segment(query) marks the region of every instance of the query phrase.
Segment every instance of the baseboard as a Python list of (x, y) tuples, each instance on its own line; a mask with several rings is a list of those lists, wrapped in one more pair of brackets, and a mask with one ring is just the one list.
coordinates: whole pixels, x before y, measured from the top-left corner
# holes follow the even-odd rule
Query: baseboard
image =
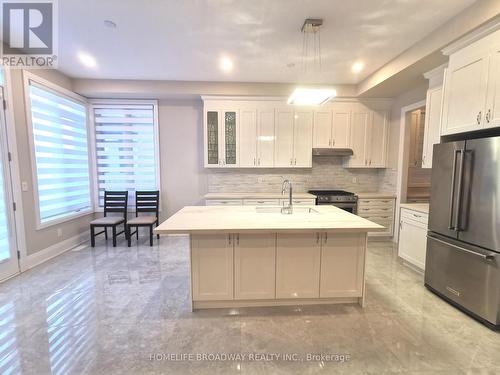
[(60, 242), (35, 253), (27, 256), (24, 260), (24, 262), (21, 258), (21, 268), (22, 272), (23, 272), (41, 264), (55, 257), (64, 253), (85, 242), (88, 242), (90, 237), (88, 231), (67, 239)]

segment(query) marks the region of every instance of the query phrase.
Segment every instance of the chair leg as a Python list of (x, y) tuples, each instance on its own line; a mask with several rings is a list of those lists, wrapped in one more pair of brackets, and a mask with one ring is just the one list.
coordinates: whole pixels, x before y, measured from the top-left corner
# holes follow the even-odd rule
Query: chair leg
[(91, 225), (90, 228), (91, 243), (91, 247), (95, 247), (95, 229), (93, 225)]
[(153, 226), (151, 226), (153, 225), (149, 226), (150, 236), (150, 246), (153, 246)]
[(131, 247), (131, 227), (130, 225), (126, 225), (126, 229), (127, 237), (128, 247)]
[(113, 243), (113, 247), (116, 247), (116, 237), (117, 239), (116, 232), (116, 226), (112, 226), (112, 231)]
[[(160, 235), (158, 234), (156, 235), (158, 240), (160, 239)], [(159, 225), (158, 220), (156, 223), (156, 227)]]
[(108, 234), (107, 227), (104, 227), (105, 234), (105, 238), (107, 241), (108, 237)]
[(139, 227), (136, 227), (136, 239), (138, 242), (139, 238), (139, 232), (138, 231)]

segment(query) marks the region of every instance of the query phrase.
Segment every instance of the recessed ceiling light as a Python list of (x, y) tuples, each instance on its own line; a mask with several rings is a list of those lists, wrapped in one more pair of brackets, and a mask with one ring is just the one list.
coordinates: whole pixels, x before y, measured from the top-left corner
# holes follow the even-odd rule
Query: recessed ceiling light
[(110, 28), (116, 28), (117, 26), (118, 25), (114, 22), (110, 20), (104, 20), (104, 25)]
[(79, 52), (77, 56), (78, 56), (78, 58), (83, 65), (87, 67), (92, 68), (96, 67), (97, 65), (96, 61), (94, 57), (88, 54), (83, 52)]
[(352, 70), (354, 73), (358, 73), (362, 71), (364, 67), (364, 64), (362, 62), (358, 62), (354, 64), (353, 63)]
[(220, 67), (223, 71), (228, 72), (232, 70), (233, 68), (233, 61), (228, 57), (222, 57), (220, 61)]
[(304, 88), (296, 88), (288, 100), (288, 104), (299, 105), (320, 105), (327, 102), (332, 98), (336, 96), (336, 89), (326, 89)]

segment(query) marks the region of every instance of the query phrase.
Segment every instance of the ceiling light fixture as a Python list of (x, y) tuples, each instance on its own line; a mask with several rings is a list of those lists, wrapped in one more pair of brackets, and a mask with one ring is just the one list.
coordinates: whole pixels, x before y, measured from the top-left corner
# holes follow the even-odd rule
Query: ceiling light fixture
[(318, 69), (316, 70), (321, 71), (321, 47), (320, 28), (323, 24), (323, 20), (319, 18), (307, 18), (304, 22), (301, 28), (301, 31), (303, 35), (302, 54), (302, 67), (304, 72), (308, 72), (308, 64), (311, 63), (313, 70)]
[(78, 58), (83, 65), (87, 67), (92, 68), (96, 67), (97, 65), (96, 61), (94, 57), (88, 54), (83, 52), (79, 52), (77, 56), (78, 56)]
[(116, 23), (112, 21), (107, 19), (108, 20), (104, 20), (104, 25), (107, 27), (112, 28), (116, 28), (117, 26), (117, 24)]
[(337, 94), (335, 89), (326, 89), (304, 88), (296, 88), (288, 100), (288, 104), (297, 105), (319, 105), (323, 104), (327, 102), (331, 99)]
[(364, 67), (364, 64), (362, 62), (358, 62), (354, 64), (353, 63), (352, 70), (354, 73), (358, 73), (362, 71)]
[(233, 68), (233, 61), (228, 57), (222, 57), (220, 61), (220, 67), (223, 71), (228, 72), (230, 72)]

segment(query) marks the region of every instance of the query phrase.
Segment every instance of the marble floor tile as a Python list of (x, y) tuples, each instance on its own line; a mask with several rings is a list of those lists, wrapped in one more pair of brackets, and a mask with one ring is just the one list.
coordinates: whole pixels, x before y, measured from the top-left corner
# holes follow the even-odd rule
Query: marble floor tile
[(12, 279), (0, 284), (0, 374), (7, 374), (392, 374), (472, 374), (500, 374), (500, 334), (488, 329), (432, 294), (423, 285), (423, 275), (406, 266), (397, 258), (397, 250), (391, 242), (369, 241), (367, 261), (367, 295), (365, 308), (355, 305), (298, 306), (222, 309), (191, 311), (190, 298), (188, 237), (182, 236), (165, 236), (151, 248), (144, 240), (128, 248), (123, 240), (114, 248), (100, 239), (95, 248), (81, 246)]

